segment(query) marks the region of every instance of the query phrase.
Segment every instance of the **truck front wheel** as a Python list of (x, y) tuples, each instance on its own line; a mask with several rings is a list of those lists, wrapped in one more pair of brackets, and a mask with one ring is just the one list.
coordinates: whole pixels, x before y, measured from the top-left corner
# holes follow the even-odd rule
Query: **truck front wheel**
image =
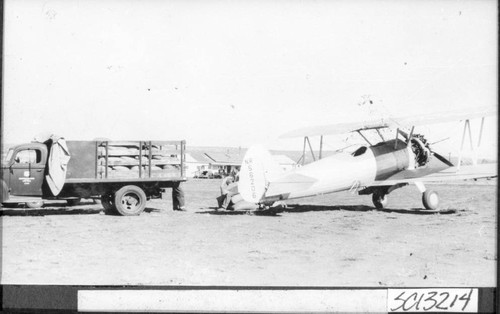
[(142, 189), (136, 186), (132, 185), (128, 185), (121, 188), (115, 193), (114, 200), (115, 206), (118, 213), (124, 216), (128, 216), (139, 215), (145, 208), (147, 199), (146, 195)]

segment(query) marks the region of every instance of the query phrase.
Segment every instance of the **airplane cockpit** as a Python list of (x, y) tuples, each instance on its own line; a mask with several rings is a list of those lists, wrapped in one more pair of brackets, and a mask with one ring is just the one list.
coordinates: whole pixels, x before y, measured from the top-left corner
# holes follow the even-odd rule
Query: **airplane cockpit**
[(368, 148), (365, 146), (361, 146), (352, 153), (352, 156), (355, 157), (363, 155), (367, 150)]

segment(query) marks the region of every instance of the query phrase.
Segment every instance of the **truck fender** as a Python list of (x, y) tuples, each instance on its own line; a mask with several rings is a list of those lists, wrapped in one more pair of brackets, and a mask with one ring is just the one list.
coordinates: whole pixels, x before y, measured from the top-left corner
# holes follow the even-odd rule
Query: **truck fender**
[(2, 187), (1, 194), (1, 202), (3, 202), (9, 199), (9, 188), (6, 182), (2, 179), (0, 179)]

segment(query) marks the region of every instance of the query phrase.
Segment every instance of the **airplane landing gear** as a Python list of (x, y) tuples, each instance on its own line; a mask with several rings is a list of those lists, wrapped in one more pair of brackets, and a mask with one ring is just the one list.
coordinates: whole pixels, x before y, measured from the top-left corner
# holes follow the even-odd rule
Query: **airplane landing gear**
[(285, 202), (281, 201), (277, 201), (275, 202), (270, 206), (271, 208), (280, 209), (285, 209), (287, 208), (287, 204)]
[(372, 195), (372, 199), (374, 206), (378, 209), (382, 209), (387, 206), (388, 200), (387, 194), (382, 192), (383, 191), (374, 191)]
[(399, 183), (389, 186), (384, 186), (368, 187), (358, 191), (358, 195), (367, 195), (372, 194), (372, 201), (374, 205), (377, 209), (382, 209), (387, 207), (388, 201), (388, 194), (395, 190), (408, 185), (408, 183)]
[(422, 195), (422, 201), (425, 208), (429, 210), (434, 210), (438, 208), (439, 202), (439, 198), (437, 192), (436, 192), (432, 190), (426, 190)]

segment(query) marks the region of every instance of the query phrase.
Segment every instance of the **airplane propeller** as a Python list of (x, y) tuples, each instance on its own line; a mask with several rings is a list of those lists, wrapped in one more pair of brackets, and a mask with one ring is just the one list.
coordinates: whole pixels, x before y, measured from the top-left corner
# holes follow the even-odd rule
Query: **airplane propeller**
[(431, 151), (431, 154), (439, 160), (445, 164), (451, 167), (455, 166), (454, 165), (444, 157), (441, 155), (435, 152)]
[[(450, 138), (445, 138), (430, 144), (426, 142), (422, 142), (429, 150), (432, 156), (434, 156), (440, 161), (448, 166), (452, 167), (454, 166), (451, 162), (441, 155), (431, 149), (430, 145), (446, 140)], [(416, 139), (422, 140), (418, 134), (414, 135), (413, 132), (413, 127), (409, 135), (408, 133), (407, 133), (401, 130), (398, 130), (401, 135), (405, 138), (407, 142), (407, 146), (411, 145), (411, 139), (415, 138)]]
[(450, 138), (451, 137), (448, 137), (444, 138), (429, 144), (429, 145), (433, 145), (444, 141), (446, 140), (449, 140)]

